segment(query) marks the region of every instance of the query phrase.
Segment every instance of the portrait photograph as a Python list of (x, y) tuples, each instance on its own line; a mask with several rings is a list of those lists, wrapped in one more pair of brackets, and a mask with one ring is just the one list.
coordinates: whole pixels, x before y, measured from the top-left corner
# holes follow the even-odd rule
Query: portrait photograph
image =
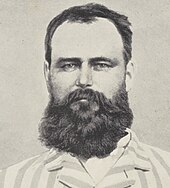
[(0, 135), (0, 188), (147, 188), (170, 188), (170, 0), (164, 0), (83, 0), (51, 0), (47, 1), (41, 0), (0, 0), (0, 7)]

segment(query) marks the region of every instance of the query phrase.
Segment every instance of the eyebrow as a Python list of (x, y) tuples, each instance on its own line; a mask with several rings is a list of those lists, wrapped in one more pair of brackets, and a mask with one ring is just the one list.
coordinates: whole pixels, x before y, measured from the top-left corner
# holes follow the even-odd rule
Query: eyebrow
[(99, 62), (100, 61), (105, 62), (109, 62), (113, 65), (120, 63), (119, 62), (116, 58), (112, 59), (105, 57), (101, 56), (101, 57), (90, 58), (89, 61), (91, 63)]

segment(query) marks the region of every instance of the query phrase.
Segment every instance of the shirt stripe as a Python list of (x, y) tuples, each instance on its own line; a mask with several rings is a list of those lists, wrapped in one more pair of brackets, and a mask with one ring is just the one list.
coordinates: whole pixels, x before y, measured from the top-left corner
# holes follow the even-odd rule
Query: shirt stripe
[(54, 183), (54, 188), (65, 188), (66, 186), (60, 182), (59, 181), (57, 177)]
[(47, 185), (49, 176), (51, 173), (46, 170), (46, 168), (44, 168), (41, 173), (37, 188), (48, 188)]
[(56, 179), (57, 174), (56, 170), (55, 172), (51, 172), (48, 178), (47, 187), (48, 188), (54, 188), (54, 184)]
[(106, 176), (104, 180), (99, 184), (101, 188), (102, 187), (108, 187), (112, 186), (113, 187), (115, 186), (117, 188), (116, 185), (120, 185), (118, 184), (128, 182), (133, 182), (134, 185), (135, 180), (132, 179), (134, 178), (130, 179), (132, 178), (127, 178), (124, 172), (120, 172), (122, 173), (118, 173), (108, 176)]
[(163, 188), (163, 182), (161, 182), (161, 180), (160, 176), (162, 176), (161, 173), (163, 172), (159, 173), (160, 172), (160, 168), (161, 168), (158, 162), (154, 157), (152, 152), (149, 148), (145, 148), (147, 152), (152, 158), (152, 163), (151, 161), (152, 166), (152, 170), (153, 174), (155, 177), (157, 188)]
[[(62, 183), (63, 181), (66, 185), (68, 185), (71, 187), (74, 186), (72, 187), (81, 188), (92, 188), (92, 184), (91, 186), (88, 182), (83, 182), (78, 180), (80, 179), (75, 179), (75, 178), (63, 175), (62, 176)], [(68, 184), (68, 183), (68, 181), (70, 183)], [(65, 182), (67, 182), (66, 184)]]
[(40, 165), (35, 172), (33, 178), (32, 176), (31, 184), (30, 188), (37, 188), (38, 186), (38, 184), (40, 180), (40, 176), (44, 167), (43, 165)]
[(4, 181), (6, 173), (7, 170), (5, 169), (1, 171), (0, 174), (0, 187), (4, 188), (2, 187), (4, 187)]
[[(135, 179), (134, 187), (132, 186), (134, 188), (144, 188), (141, 183), (138, 172), (138, 170), (132, 170), (134, 171), (130, 171), (126, 172), (128, 176), (129, 177), (133, 177), (134, 181)], [(152, 188), (154, 187), (150, 187), (148, 188)]]
[(147, 181), (148, 185), (149, 188), (157, 188), (157, 185), (156, 178), (152, 171), (149, 171), (146, 176)]
[(140, 182), (142, 186), (142, 187), (147, 188), (149, 188), (148, 185), (146, 177), (147, 174), (146, 173), (148, 172), (144, 172), (140, 170), (136, 171), (138, 172), (138, 177), (139, 175)]
[(8, 168), (6, 173), (4, 187), (7, 188), (20, 188), (21, 182), (25, 172), (29, 167), (37, 158), (37, 156), (26, 160), (25, 160), (22, 162), (18, 164), (12, 166)]
[[(80, 171), (80, 172), (84, 172), (84, 169), (81, 167), (82, 165), (80, 163), (78, 164), (77, 163), (73, 163), (73, 162), (67, 162), (65, 161), (65, 162), (63, 162), (63, 166), (69, 169), (74, 169), (74, 170)], [(80, 166), (81, 165), (81, 166)]]
[[(132, 184), (133, 186), (134, 182), (133, 180), (129, 180), (125, 182), (122, 182), (115, 184), (114, 185), (115, 188), (126, 188), (131, 187)], [(113, 185), (109, 186), (103, 188), (113, 188)]]
[(153, 172), (156, 182), (157, 188), (163, 188), (162, 185), (158, 172), (155, 166), (153, 164), (152, 166)]
[(35, 164), (34, 162), (29, 168), (28, 167), (24, 174), (22, 178), (21, 188), (31, 188), (31, 184), (33, 177), (34, 179), (35, 173), (40, 166), (40, 164), (38, 163)]
[[(165, 168), (170, 178), (170, 168), (165, 162), (162, 157), (157, 153), (159, 152), (154, 151), (156, 150), (151, 149), (155, 157), (161, 164), (164, 168), (164, 170)], [(169, 160), (170, 160), (170, 159), (169, 158)]]
[(167, 186), (170, 182), (170, 177), (167, 172), (165, 168), (164, 168), (159, 160), (158, 161), (151, 149), (150, 150), (150, 154), (152, 162), (156, 169), (160, 179), (161, 183), (163, 187)]
[(85, 172), (76, 171), (78, 170), (64, 168), (60, 174), (59, 179), (59, 180), (63, 180), (63, 177), (68, 176), (66, 177), (70, 177), (74, 179), (81, 180), (82, 183), (86, 183), (90, 185), (91, 184), (93, 184), (93, 182), (89, 175), (89, 174), (84, 171)]
[(112, 168), (107, 175), (112, 175), (118, 173), (120, 173), (125, 170), (128, 171), (133, 169), (133, 166), (129, 165), (125, 165), (127, 166), (123, 166)]

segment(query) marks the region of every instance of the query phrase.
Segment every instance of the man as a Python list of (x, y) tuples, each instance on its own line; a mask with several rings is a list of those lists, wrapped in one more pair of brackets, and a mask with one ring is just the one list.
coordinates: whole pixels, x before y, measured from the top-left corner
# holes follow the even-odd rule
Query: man
[(167, 188), (170, 183), (170, 154), (166, 152), (141, 143), (130, 129), (133, 121), (133, 115), (128, 102), (128, 93), (131, 88), (133, 77), (133, 65), (131, 61), (131, 53), (132, 33), (130, 29), (130, 23), (126, 16), (117, 13), (99, 4), (88, 4), (82, 6), (72, 7), (64, 11), (53, 19), (48, 26), (45, 41), (45, 64), (44, 69), (50, 100), (39, 127), (41, 142), (51, 150), (48, 153), (25, 160), (2, 171), (0, 177), (0, 187), (11, 188), (51, 188), (55, 187), (60, 188), (66, 187), (81, 188), (123, 188), (127, 187), (144, 188)]

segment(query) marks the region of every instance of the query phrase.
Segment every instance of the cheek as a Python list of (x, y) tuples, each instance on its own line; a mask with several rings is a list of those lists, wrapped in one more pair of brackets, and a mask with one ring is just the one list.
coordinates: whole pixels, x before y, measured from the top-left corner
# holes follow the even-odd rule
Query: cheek
[(111, 99), (113, 95), (117, 94), (117, 93), (124, 82), (125, 80), (124, 71), (113, 71), (109, 73), (107, 73), (101, 72), (101, 73), (94, 75), (94, 80), (96, 87), (97, 85), (98, 90), (104, 94), (105, 94), (106, 97)]
[(52, 72), (50, 76), (51, 78), (52, 92), (54, 97), (57, 98), (61, 99), (65, 97), (70, 91), (71, 93), (72, 88), (75, 84), (77, 78), (77, 74), (75, 73), (70, 73)]

